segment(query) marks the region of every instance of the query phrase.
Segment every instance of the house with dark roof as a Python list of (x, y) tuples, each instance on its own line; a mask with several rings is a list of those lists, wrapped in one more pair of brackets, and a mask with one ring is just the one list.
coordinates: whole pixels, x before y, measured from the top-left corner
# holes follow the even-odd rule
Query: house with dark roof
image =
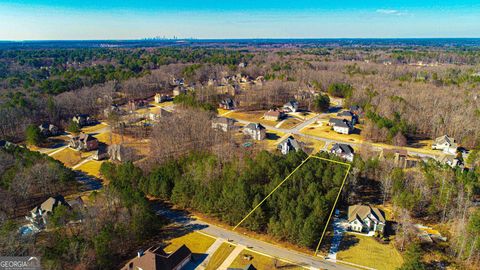
[(291, 101), (290, 101), (283, 105), (283, 107), (284, 111), (289, 112), (296, 112), (298, 111), (299, 105), (297, 101), (293, 100)]
[(352, 231), (370, 234), (371, 233), (379, 232), (383, 234), (386, 223), (385, 215), (383, 211), (377, 208), (366, 205), (354, 205), (348, 207), (348, 219), (349, 229)]
[(266, 128), (262, 125), (259, 123), (250, 123), (244, 127), (243, 132), (245, 134), (251, 137), (252, 139), (257, 140), (262, 140), (266, 138)]
[(147, 270), (180, 270), (187, 264), (191, 261), (192, 257), (192, 253), (187, 246), (183, 245), (171, 253), (167, 253), (160, 247), (155, 247), (149, 248), (146, 252), (140, 251), (138, 252), (136, 257), (129, 261), (121, 270), (140, 270), (138, 269)]
[(236, 105), (235, 101), (231, 98), (226, 98), (222, 100), (221, 100), (219, 104), (219, 107), (226, 110), (231, 110), (235, 109)]
[(353, 130), (353, 126), (351, 122), (345, 119), (334, 118), (330, 118), (329, 123), (329, 125), (333, 127), (333, 130), (339, 133), (344, 134), (350, 134)]
[(300, 143), (291, 136), (290, 136), (284, 140), (277, 145), (277, 149), (281, 151), (281, 153), (285, 155), (287, 154), (291, 151), (298, 151), (302, 150)]
[(72, 121), (76, 123), (81, 127), (85, 126), (92, 125), (96, 124), (98, 122), (93, 118), (89, 116), (91, 115), (85, 114), (76, 114), (72, 119)]
[(91, 151), (97, 149), (98, 149), (99, 144), (98, 139), (97, 139), (91, 135), (82, 133), (80, 135), (73, 137), (69, 140), (69, 147), (80, 151)]
[(339, 157), (349, 161), (352, 162), (354, 157), (354, 151), (352, 147), (350, 145), (341, 143), (335, 143), (332, 148), (330, 152), (334, 154)]
[(337, 114), (337, 116), (343, 119), (345, 119), (349, 121), (354, 125), (358, 123), (358, 116), (350, 111), (342, 111)]
[(39, 127), (41, 134), (45, 137), (56, 136), (60, 134), (61, 133), (59, 129), (59, 128), (52, 124), (48, 123), (42, 123)]
[(160, 103), (171, 100), (171, 97), (168, 95), (164, 94), (156, 93), (154, 97), (155, 104), (156, 103)]

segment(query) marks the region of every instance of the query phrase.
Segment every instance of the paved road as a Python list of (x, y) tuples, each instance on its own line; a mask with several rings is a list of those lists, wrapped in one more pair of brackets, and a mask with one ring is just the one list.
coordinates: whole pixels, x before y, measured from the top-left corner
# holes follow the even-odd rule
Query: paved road
[[(272, 126), (262, 124), (268, 129), (266, 130), (272, 130), (277, 132), (288, 133), (315, 140), (322, 141), (325, 143), (324, 151), (326, 150), (326, 146), (336, 143), (347, 143), (353, 146), (359, 147), (363, 144), (367, 144), (371, 146), (374, 150), (379, 151), (384, 148), (376, 146), (368, 142), (359, 143), (353, 142), (345, 142), (345, 141), (326, 138), (309, 135), (302, 133), (301, 134), (301, 130), (315, 122), (325, 114), (319, 114), (290, 129), (279, 128)], [(407, 150), (408, 154), (414, 156), (422, 158), (435, 158), (436, 156), (432, 154), (428, 154), (409, 149)], [(246, 125), (252, 122), (234, 118), (238, 122)]]
[(202, 221), (185, 216), (182, 212), (172, 211), (166, 208), (162, 208), (156, 212), (158, 214), (168, 218), (184, 227), (192, 228), (192, 230), (198, 230), (215, 237), (227, 239), (236, 244), (245, 246), (255, 251), (267, 254), (280, 259), (284, 259), (306, 267), (313, 267), (319, 269), (350, 270), (355, 269), (347, 266), (326, 261), (320, 258), (284, 248), (275, 245), (251, 238), (245, 235), (225, 229), (219, 227)]

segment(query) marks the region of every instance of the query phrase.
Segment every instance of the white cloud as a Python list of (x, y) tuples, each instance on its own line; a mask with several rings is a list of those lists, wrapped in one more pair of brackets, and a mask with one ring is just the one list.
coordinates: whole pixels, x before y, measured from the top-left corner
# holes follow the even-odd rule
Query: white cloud
[(398, 16), (407, 14), (405, 13), (407, 12), (403, 12), (399, 10), (393, 9), (377, 9), (376, 12), (381, 14), (388, 15), (396, 15)]

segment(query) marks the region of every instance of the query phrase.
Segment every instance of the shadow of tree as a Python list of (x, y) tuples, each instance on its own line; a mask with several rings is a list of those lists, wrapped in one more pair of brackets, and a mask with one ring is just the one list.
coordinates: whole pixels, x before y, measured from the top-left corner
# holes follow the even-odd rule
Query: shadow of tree
[(343, 238), (339, 247), (339, 251), (346, 250), (347, 250), (352, 247), (357, 245), (359, 243), (359, 239), (354, 235), (350, 234), (345, 234), (343, 237)]
[(272, 133), (267, 133), (266, 135), (267, 139), (274, 140), (276, 140), (280, 138), (281, 137), (276, 134)]

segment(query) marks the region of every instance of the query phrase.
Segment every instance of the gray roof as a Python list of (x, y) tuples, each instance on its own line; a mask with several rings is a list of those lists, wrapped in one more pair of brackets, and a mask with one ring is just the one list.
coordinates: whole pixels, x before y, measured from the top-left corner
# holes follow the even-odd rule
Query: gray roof
[(297, 151), (301, 149), (301, 147), (298, 141), (296, 140), (291, 136), (289, 136), (289, 137), (285, 139), (281, 142), (278, 144), (277, 148), (281, 149), (281, 146), (285, 144), (288, 144), (289, 146)]
[(342, 153), (348, 154), (349, 155), (354, 153), (354, 151), (352, 147), (350, 145), (346, 144), (339, 143), (335, 143), (332, 148), (332, 151), (337, 151), (335, 150), (340, 149)]
[(265, 127), (259, 123), (249, 123), (249, 124), (245, 126), (245, 129), (258, 130), (256, 129), (260, 130), (265, 129)]

